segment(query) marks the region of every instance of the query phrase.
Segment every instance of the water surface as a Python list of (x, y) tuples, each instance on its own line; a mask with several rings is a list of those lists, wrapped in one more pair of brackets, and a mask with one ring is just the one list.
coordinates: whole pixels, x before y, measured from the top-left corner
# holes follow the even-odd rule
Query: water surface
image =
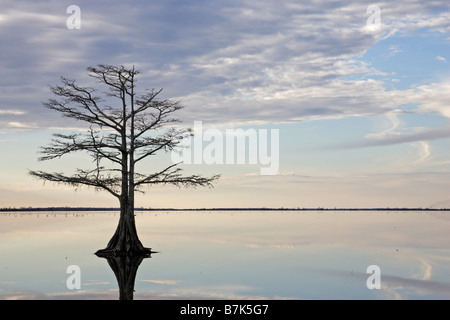
[[(450, 214), (445, 212), (382, 211), (201, 211), (153, 211), (136, 213), (137, 230), (143, 244), (157, 252), (140, 264), (135, 281), (134, 299), (450, 299)], [(118, 222), (118, 212), (20, 212), (22, 213), (0, 213), (0, 299), (119, 299), (119, 290), (117, 280), (107, 261), (94, 255), (95, 251), (105, 247)], [(72, 265), (80, 266), (81, 289), (69, 289), (66, 282), (69, 276), (66, 269)], [(379, 266), (381, 289), (368, 289), (367, 280), (372, 274), (367, 273), (367, 268), (373, 265)]]

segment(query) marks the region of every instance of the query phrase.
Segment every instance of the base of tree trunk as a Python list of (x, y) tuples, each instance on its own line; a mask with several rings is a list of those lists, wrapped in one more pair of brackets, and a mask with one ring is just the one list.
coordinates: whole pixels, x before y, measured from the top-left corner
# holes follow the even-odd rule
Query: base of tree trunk
[(114, 234), (108, 243), (105, 249), (101, 249), (96, 252), (97, 255), (106, 256), (141, 256), (150, 255), (152, 252), (150, 248), (145, 248), (142, 244), (138, 237), (134, 219), (134, 214), (129, 212), (121, 213), (118, 225)]
[(126, 237), (125, 238), (115, 235), (108, 244), (106, 248), (98, 250), (95, 254), (98, 256), (105, 257), (110, 256), (108, 257), (123, 256), (148, 256), (152, 253), (156, 253), (149, 248), (144, 247), (140, 241), (136, 238), (132, 241)]
[(156, 252), (151, 250), (151, 248), (145, 248), (126, 251), (127, 250), (122, 250), (110, 249), (106, 248), (104, 249), (100, 249), (95, 252), (95, 256), (96, 255), (100, 257), (107, 257), (128, 256), (149, 256), (153, 253), (158, 253)]

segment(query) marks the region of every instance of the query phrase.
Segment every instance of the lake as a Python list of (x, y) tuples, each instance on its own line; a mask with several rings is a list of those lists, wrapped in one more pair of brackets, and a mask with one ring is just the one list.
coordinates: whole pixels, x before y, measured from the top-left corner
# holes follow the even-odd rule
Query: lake
[[(140, 262), (134, 283), (134, 299), (370, 299), (450, 299), (450, 213), (433, 211), (276, 211), (137, 211), (136, 216), (137, 229), (142, 243), (158, 252)], [(93, 255), (97, 250), (105, 247), (118, 222), (118, 212), (26, 212), (0, 213), (0, 299), (119, 299), (119, 289), (117, 279), (107, 260)]]

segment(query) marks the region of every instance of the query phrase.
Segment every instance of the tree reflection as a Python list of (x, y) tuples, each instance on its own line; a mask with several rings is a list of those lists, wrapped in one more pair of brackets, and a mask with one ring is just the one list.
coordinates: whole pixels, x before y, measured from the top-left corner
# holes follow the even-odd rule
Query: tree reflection
[(151, 258), (151, 254), (157, 252), (152, 252), (145, 254), (116, 255), (111, 254), (99, 253), (97, 251), (96, 255), (107, 260), (109, 265), (113, 271), (116, 277), (119, 287), (120, 295), (119, 300), (133, 300), (134, 292), (134, 288), (137, 271), (142, 261), (147, 258)]

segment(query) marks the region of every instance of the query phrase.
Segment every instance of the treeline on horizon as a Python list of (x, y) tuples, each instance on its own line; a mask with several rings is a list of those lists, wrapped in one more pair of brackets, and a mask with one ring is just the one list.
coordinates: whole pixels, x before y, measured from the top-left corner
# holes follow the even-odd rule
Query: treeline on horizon
[[(283, 207), (277, 208), (272, 208), (263, 207), (259, 208), (180, 208), (136, 208), (135, 211), (450, 211), (450, 208), (421, 208), (423, 207), (415, 208), (400, 207), (394, 208), (327, 208), (320, 207), (316, 208), (287, 208)], [(31, 207), (22, 207), (18, 208), (6, 207), (4, 208), (0, 208), (0, 212), (37, 212), (48, 211), (52, 212), (57, 211), (120, 211), (120, 209), (114, 207), (110, 208), (102, 207), (41, 207), (37, 208)]]

